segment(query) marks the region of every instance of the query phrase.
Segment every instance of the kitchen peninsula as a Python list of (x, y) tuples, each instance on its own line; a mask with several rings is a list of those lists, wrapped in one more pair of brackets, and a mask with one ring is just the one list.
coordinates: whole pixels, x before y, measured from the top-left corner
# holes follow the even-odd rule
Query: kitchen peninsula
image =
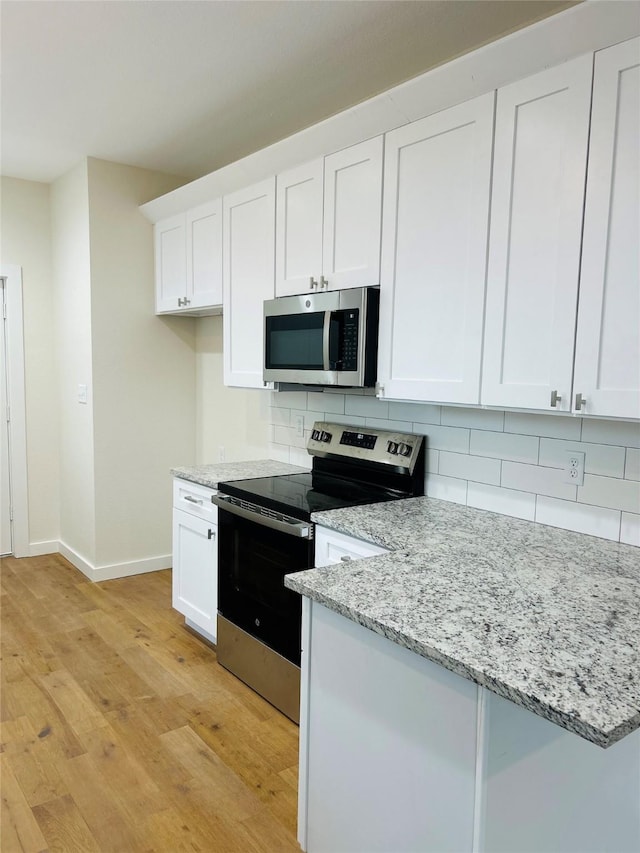
[(286, 585), (303, 595), (299, 842), (306, 851), (510, 851), (637, 851), (640, 847), (640, 576), (637, 548), (427, 498), (313, 514), (319, 530), (371, 542), (393, 553), (287, 576)]

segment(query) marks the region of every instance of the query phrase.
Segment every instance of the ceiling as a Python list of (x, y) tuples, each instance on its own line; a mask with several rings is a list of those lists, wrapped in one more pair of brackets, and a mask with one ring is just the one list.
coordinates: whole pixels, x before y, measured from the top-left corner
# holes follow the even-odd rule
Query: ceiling
[(459, 55), (575, 4), (564, 0), (141, 0), (77, 2), (73, 0), (0, 0), (1, 98), (0, 163), (2, 175), (49, 182), (88, 156), (157, 170), (193, 179), (202, 176)]

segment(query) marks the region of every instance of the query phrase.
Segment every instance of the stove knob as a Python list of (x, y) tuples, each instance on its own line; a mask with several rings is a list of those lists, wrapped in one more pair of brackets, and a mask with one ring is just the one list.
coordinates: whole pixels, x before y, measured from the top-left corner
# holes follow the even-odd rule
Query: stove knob
[(398, 445), (397, 443), (392, 441), (388, 441), (387, 451), (391, 454), (396, 455), (398, 452)]
[(321, 434), (320, 430), (313, 429), (311, 435), (312, 440), (320, 440)]
[(331, 441), (332, 435), (326, 431), (322, 431), (320, 440), (327, 443)]
[(398, 451), (401, 456), (407, 457), (411, 455), (412, 449), (410, 445), (404, 443), (400, 443), (399, 446)]

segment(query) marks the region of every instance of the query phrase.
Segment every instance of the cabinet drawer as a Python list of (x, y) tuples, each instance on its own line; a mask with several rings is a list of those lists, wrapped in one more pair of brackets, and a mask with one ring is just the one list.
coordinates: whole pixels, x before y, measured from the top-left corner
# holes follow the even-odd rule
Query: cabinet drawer
[(186, 480), (175, 478), (173, 488), (173, 507), (213, 523), (217, 523), (217, 508), (211, 501), (211, 496), (217, 494), (216, 490)]
[(372, 543), (348, 536), (335, 531), (320, 527), (316, 527), (315, 563), (316, 567), (322, 567), (378, 555), (388, 553), (387, 549)]

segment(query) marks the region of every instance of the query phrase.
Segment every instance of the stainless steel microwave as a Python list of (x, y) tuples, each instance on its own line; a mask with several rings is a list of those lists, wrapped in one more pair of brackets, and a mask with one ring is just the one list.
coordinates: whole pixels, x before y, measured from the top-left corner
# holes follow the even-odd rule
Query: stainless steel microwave
[(373, 387), (376, 381), (379, 305), (379, 287), (368, 287), (276, 298), (264, 302), (264, 381), (350, 387)]

